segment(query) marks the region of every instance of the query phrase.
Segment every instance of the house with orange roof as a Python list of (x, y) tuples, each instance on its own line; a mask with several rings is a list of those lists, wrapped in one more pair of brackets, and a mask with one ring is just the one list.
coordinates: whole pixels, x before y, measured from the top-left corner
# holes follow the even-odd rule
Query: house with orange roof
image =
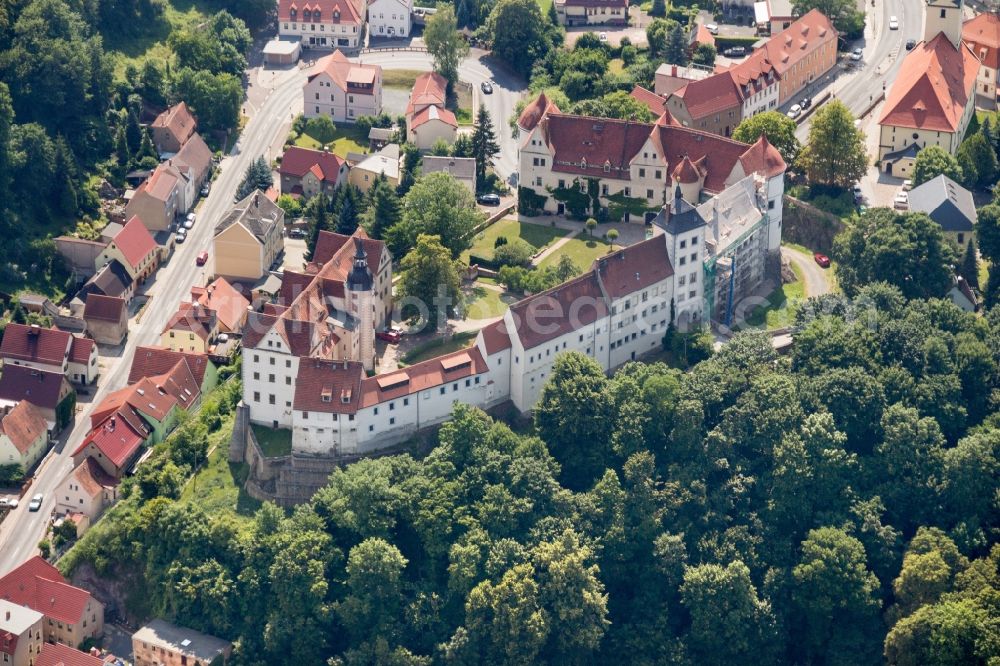
[(183, 210), (183, 184), (176, 173), (162, 162), (146, 180), (141, 183), (127, 203), (125, 213), (127, 219), (138, 217), (150, 232), (166, 231)]
[(328, 151), (310, 149), (292, 145), (284, 151), (279, 167), (281, 193), (296, 197), (310, 198), (322, 192), (330, 196), (346, 180), (349, 170), (346, 160)]
[(91, 524), (97, 520), (106, 508), (115, 503), (119, 497), (119, 480), (106, 473), (94, 458), (88, 457), (82, 460), (54, 491), (56, 502), (55, 513), (66, 516), (77, 513), (84, 514)]
[(4, 408), (0, 413), (0, 465), (19, 465), (27, 473), (48, 449), (48, 427), (45, 419), (37, 408), (27, 401), (21, 401), (12, 408)]
[(182, 147), (180, 151), (166, 159), (160, 166), (170, 171), (176, 178), (179, 185), (180, 199), (179, 207), (181, 212), (185, 213), (194, 207), (200, 194), (200, 190), (210, 175), (212, 166), (212, 152), (199, 134), (195, 132)]
[(42, 628), (45, 642), (77, 647), (86, 640), (102, 637), (104, 628), (104, 605), (93, 597), (88, 591), (69, 584), (56, 568), (40, 557), (36, 556), (29, 559), (0, 579), (0, 599), (41, 613), (44, 618)]
[(45, 419), (50, 434), (54, 435), (72, 421), (76, 402), (76, 394), (64, 373), (41, 370), (20, 365), (6, 365), (0, 375), (0, 409), (9, 409), (24, 401), (31, 403)]
[(95, 267), (99, 270), (113, 260), (118, 260), (126, 269), (134, 281), (142, 284), (155, 272), (159, 264), (159, 247), (143, 222), (137, 216), (133, 216), (122, 226), (116, 225), (115, 233), (109, 240), (108, 244), (97, 258)]
[(975, 111), (976, 84), (980, 68), (980, 61), (968, 44), (962, 42), (962, 21), (964, 4), (963, 0), (929, 0), (926, 9), (924, 40), (918, 43), (906, 56), (898, 73), (889, 90), (879, 118), (879, 146), (878, 159), (883, 173), (899, 177), (911, 176), (916, 154), (923, 148), (935, 144), (953, 155), (964, 138), (967, 127)]
[(84, 652), (62, 644), (54, 643), (45, 643), (35, 659), (34, 666), (113, 666), (119, 662), (109, 656), (105, 658), (98, 657), (91, 653)]
[(794, 21), (785, 29), (771, 37), (761, 49), (765, 50), (767, 61), (780, 80), (778, 102), (779, 106), (797, 96), (804, 88), (823, 76), (837, 64), (837, 47), (839, 35), (831, 20), (817, 9), (813, 9)]
[(240, 334), (247, 317), (248, 309), (251, 305), (250, 301), (223, 278), (218, 278), (206, 287), (191, 286), (191, 302), (200, 304), (204, 308), (215, 312), (218, 320), (218, 329), (221, 333), (234, 334)]
[[(164, 347), (141, 346), (136, 348), (126, 384), (133, 385), (148, 377), (160, 376), (172, 371), (178, 363), (186, 364), (195, 382), (199, 386), (201, 395), (206, 395), (218, 385), (218, 370), (207, 354), (171, 350)], [(199, 402), (200, 396), (193, 401), (195, 407)]]
[(203, 306), (198, 302), (181, 302), (178, 309), (165, 326), (161, 334), (160, 345), (172, 350), (206, 353), (219, 334), (219, 323), (216, 311)]
[(1000, 79), (1000, 15), (993, 12), (984, 12), (963, 23), (962, 38), (980, 61), (979, 73), (976, 85), (977, 104), (986, 109), (996, 109), (998, 104), (998, 79)]
[(159, 114), (150, 126), (154, 145), (160, 154), (167, 153), (171, 154), (178, 153), (188, 140), (195, 133), (197, 126), (196, 120), (185, 102), (181, 101)]
[(455, 139), (459, 125), (454, 114), (446, 108), (446, 100), (447, 82), (444, 77), (435, 72), (425, 72), (418, 76), (412, 88), (406, 111), (407, 139), (421, 150), (428, 150), (439, 140), (443, 140), (450, 145)]
[(215, 274), (232, 280), (253, 282), (267, 275), (272, 266), (276, 264), (283, 250), (284, 211), (259, 190), (236, 203), (216, 226), (213, 239)]
[(303, 87), (304, 111), (305, 117), (310, 118), (325, 115), (336, 123), (352, 123), (362, 116), (378, 116), (382, 110), (382, 70), (380, 66), (351, 62), (339, 49), (319, 59), (309, 73)]
[(356, 49), (362, 45), (365, 29), (366, 6), (364, 0), (278, 0), (278, 31), (281, 38), (298, 39), (304, 49)]

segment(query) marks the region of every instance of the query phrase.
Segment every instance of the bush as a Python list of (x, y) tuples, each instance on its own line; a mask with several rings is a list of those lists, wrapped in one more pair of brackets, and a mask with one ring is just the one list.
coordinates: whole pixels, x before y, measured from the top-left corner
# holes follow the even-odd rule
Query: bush
[(495, 249), (494, 254), (494, 263), (501, 266), (527, 266), (530, 262), (534, 249), (532, 246), (522, 239), (516, 238), (511, 242), (503, 244)]
[(24, 479), (25, 474), (24, 469), (20, 464), (9, 464), (5, 465), (0, 465), (0, 486), (19, 485)]

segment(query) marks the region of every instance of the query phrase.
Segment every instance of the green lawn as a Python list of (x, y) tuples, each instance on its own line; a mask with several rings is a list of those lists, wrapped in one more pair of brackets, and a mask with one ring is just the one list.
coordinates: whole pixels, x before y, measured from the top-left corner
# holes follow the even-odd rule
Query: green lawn
[(212, 453), (207, 464), (185, 487), (180, 501), (195, 504), (210, 515), (216, 515), (225, 510), (243, 516), (251, 517), (260, 505), (259, 501), (249, 496), (243, 488), (249, 473), (249, 466), (244, 463), (228, 463), (228, 447), (223, 444)]
[(517, 301), (517, 297), (507, 293), (502, 293), (493, 289), (474, 285), (466, 291), (467, 305), (465, 309), (467, 318), (475, 320), (490, 319), (501, 315), (508, 309), (509, 305)]
[(478, 331), (472, 331), (456, 334), (447, 339), (437, 338), (413, 348), (400, 358), (400, 366), (410, 365), (469, 347), (473, 344)]
[(619, 58), (615, 58), (608, 62), (608, 74), (622, 74), (624, 71), (624, 64), (623, 60)]
[(798, 266), (792, 262), (791, 267), (796, 277), (796, 281), (782, 286), (772, 292), (768, 297), (769, 305), (756, 307), (747, 318), (743, 328), (758, 328), (763, 327), (770, 329), (780, 328), (791, 325), (794, 321), (795, 315), (801, 304), (806, 299), (804, 276)]
[(472, 107), (472, 98), (473, 96), (471, 88), (466, 89), (464, 86), (456, 86), (456, 101), (454, 111), (457, 120), (460, 125), (472, 125), (474, 121)]
[(984, 259), (979, 261), (978, 266), (978, 280), (981, 289), (984, 289), (988, 283), (990, 269), (989, 262)]
[(548, 15), (549, 9), (552, 4), (553, 0), (537, 0), (539, 6), (544, 17)]
[[(363, 153), (368, 150), (368, 137), (362, 135), (361, 131), (354, 125), (337, 125), (335, 139), (330, 145), (332, 153), (345, 158), (348, 152)], [(296, 138), (295, 145), (319, 150), (323, 146), (306, 132)]]
[(545, 247), (555, 240), (568, 234), (567, 230), (561, 228), (529, 223), (524, 223), (508, 218), (498, 221), (477, 235), (474, 240), (472, 249), (463, 253), (460, 258), (466, 264), (471, 254), (488, 258), (492, 257), (495, 242), (498, 237), (505, 236), (509, 241), (519, 237), (537, 249)]
[(292, 449), (291, 438), (291, 431), (287, 429), (274, 429), (252, 423), (251, 427), (264, 456), (269, 457), (277, 457), (289, 455)]
[(594, 260), (608, 253), (611, 246), (601, 238), (590, 238), (584, 234), (570, 240), (561, 246), (558, 251), (552, 253), (543, 260), (537, 267), (544, 268), (557, 265), (561, 256), (566, 255), (570, 257), (578, 270), (579, 275), (589, 270)]
[(417, 77), (423, 73), (423, 70), (407, 69), (385, 69), (383, 72), (383, 87), (407, 90), (411, 90)]

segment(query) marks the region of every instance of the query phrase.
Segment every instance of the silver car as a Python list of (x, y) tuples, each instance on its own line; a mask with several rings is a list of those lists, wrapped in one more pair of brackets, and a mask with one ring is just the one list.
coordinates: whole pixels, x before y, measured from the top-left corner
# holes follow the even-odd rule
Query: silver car
[(29, 511), (36, 512), (40, 510), (43, 500), (43, 495), (39, 493), (33, 496), (28, 506)]

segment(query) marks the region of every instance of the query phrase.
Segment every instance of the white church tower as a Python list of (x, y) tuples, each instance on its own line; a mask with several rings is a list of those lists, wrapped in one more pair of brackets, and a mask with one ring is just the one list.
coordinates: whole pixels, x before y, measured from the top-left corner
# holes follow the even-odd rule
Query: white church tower
[(355, 253), (353, 267), (346, 281), (346, 287), (350, 300), (351, 314), (357, 321), (358, 328), (356, 332), (359, 348), (358, 360), (362, 362), (366, 371), (374, 371), (375, 348), (374, 343), (374, 316), (373, 293), (374, 281), (367, 262), (367, 258), (362, 238), (354, 237)]

